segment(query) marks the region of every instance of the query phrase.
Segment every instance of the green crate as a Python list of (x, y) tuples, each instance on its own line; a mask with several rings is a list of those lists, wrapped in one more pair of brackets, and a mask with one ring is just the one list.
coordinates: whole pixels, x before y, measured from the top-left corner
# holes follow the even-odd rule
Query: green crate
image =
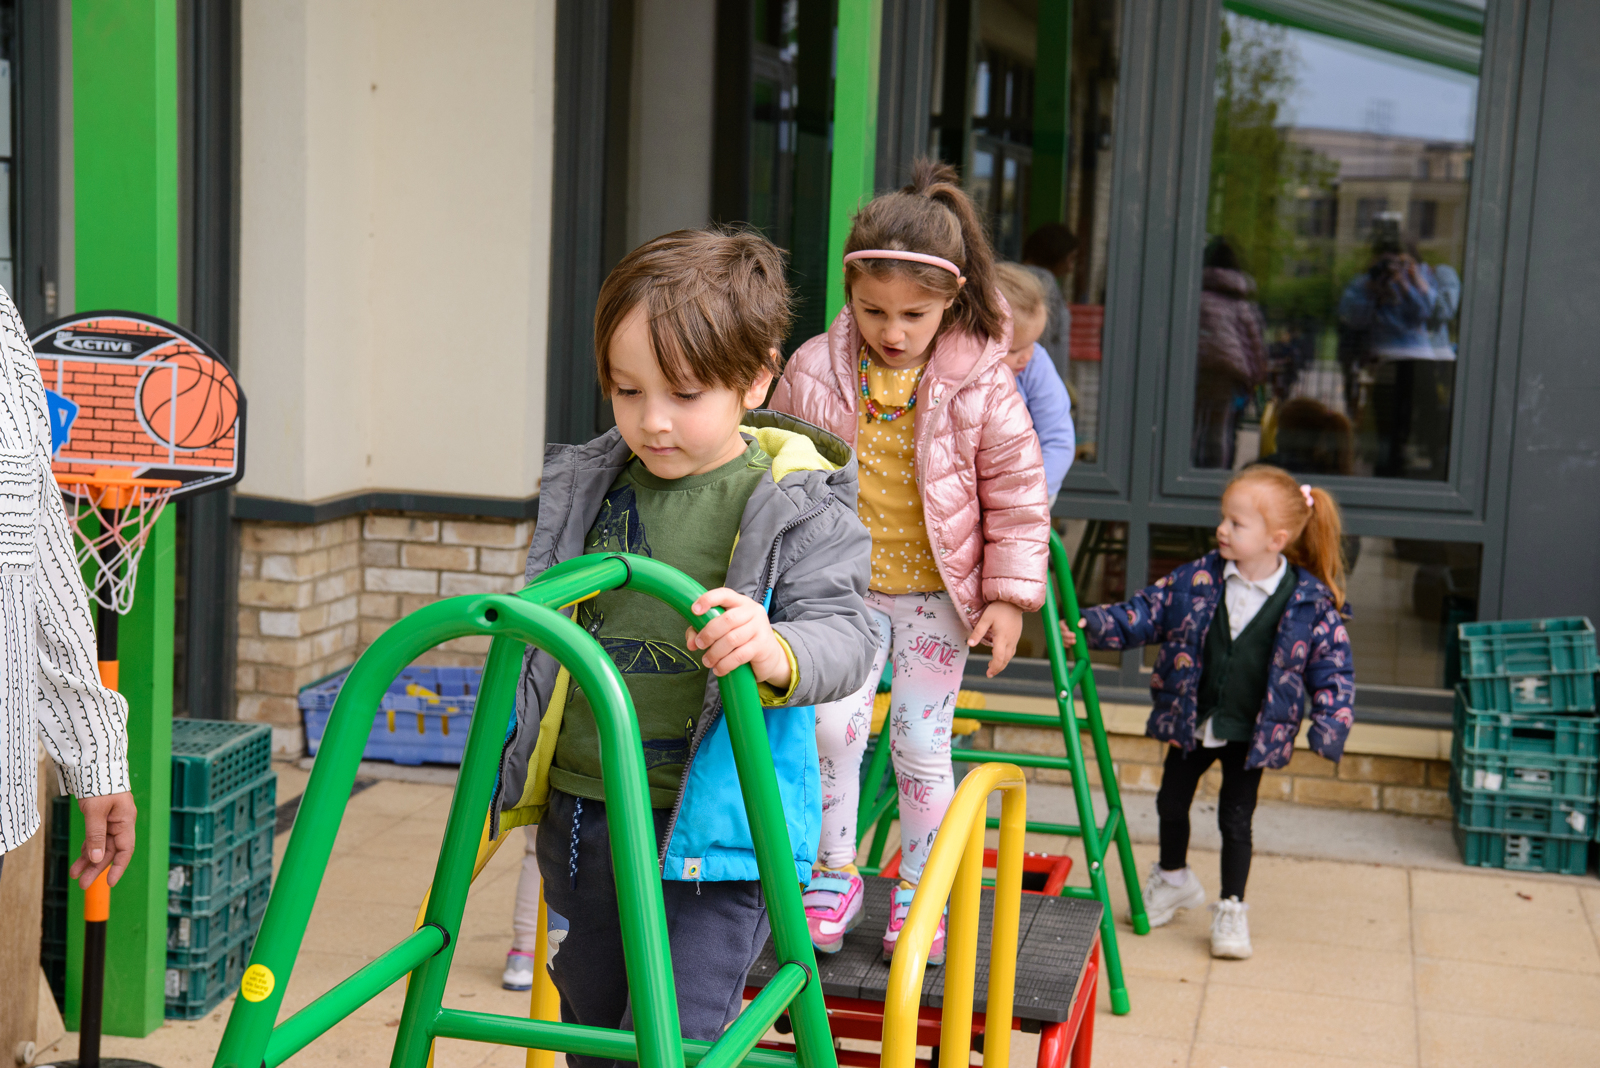
[(1521, 714), (1577, 713), (1593, 714), (1595, 707), (1594, 674), (1589, 672), (1566, 672), (1465, 679), (1463, 683), (1471, 706), (1475, 709), (1510, 712)]
[(1596, 802), (1557, 798), (1543, 798), (1492, 793), (1487, 791), (1459, 790), (1456, 803), (1457, 820), (1462, 829), (1562, 836), (1593, 836)]
[(1532, 834), (1511, 834), (1489, 831), (1473, 831), (1456, 826), (1454, 834), (1465, 864), (1475, 866), (1510, 870), (1581, 875), (1587, 872), (1590, 839)]
[(206, 720), (177, 719), (173, 721), (171, 806), (175, 808), (198, 809), (211, 805), (258, 779), (271, 768), (271, 729), (269, 725)]
[(170, 843), (176, 857), (192, 855), (188, 851), (225, 848), (251, 837), (261, 830), (276, 825), (276, 774), (270, 770), (211, 805), (192, 809), (172, 807), (170, 817)]
[(1458, 686), (1454, 714), (1454, 729), (1465, 751), (1475, 754), (1479, 752), (1514, 752), (1561, 756), (1595, 758), (1600, 757), (1600, 720), (1591, 715), (1549, 714), (1533, 714), (1478, 710), (1470, 706), (1464, 686)]
[(1590, 758), (1548, 756), (1528, 753), (1472, 753), (1458, 752), (1455, 761), (1461, 791), (1482, 791), (1491, 793), (1557, 797), (1588, 801), (1596, 797), (1597, 760)]
[(270, 826), (246, 839), (219, 850), (180, 850), (170, 857), (167, 888), (169, 913), (204, 913), (255, 882), (264, 874), (270, 874), (272, 865), (274, 829)]
[(188, 967), (168, 967), (165, 972), (165, 1018), (170, 1019), (195, 1020), (205, 1016), (238, 987), (254, 944), (254, 934), (248, 934), (239, 941), (219, 949), (215, 955)]
[(1461, 646), (1461, 672), (1464, 679), (1569, 672), (1594, 672), (1597, 666), (1596, 633), (1590, 620), (1584, 617), (1559, 618), (1470, 623), (1460, 624), (1458, 630)]
[(167, 920), (167, 963), (169, 968), (185, 969), (205, 962), (221, 947), (231, 945), (247, 933), (253, 934), (265, 910), (270, 891), (271, 871), (261, 875), (253, 884), (207, 912), (194, 914), (169, 914)]

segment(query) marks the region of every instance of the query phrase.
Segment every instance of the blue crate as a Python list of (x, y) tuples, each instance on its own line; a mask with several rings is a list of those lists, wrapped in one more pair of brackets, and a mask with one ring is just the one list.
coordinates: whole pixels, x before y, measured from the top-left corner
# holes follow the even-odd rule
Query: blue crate
[(1473, 831), (1456, 826), (1454, 833), (1464, 861), (1468, 865), (1510, 870), (1581, 875), (1587, 872), (1590, 841), (1586, 836), (1581, 838), (1535, 834), (1512, 834), (1490, 831)]
[(170, 814), (170, 842), (173, 857), (210, 858), (210, 851), (220, 850), (251, 838), (260, 831), (276, 825), (276, 772), (269, 771), (210, 805), (200, 808), (172, 808)]
[[(404, 669), (385, 695), (374, 718), (363, 758), (412, 765), (427, 763), (460, 764), (482, 673), (478, 668), (412, 666)], [(309, 752), (314, 756), (320, 747), (337, 693), (348, 671), (313, 685), (299, 694)]]
[(1479, 710), (1470, 706), (1465, 687), (1457, 687), (1454, 728), (1465, 752), (1519, 752), (1558, 756), (1600, 758), (1600, 719), (1592, 715), (1562, 714), (1537, 714)]
[(204, 808), (256, 780), (271, 768), (271, 727), (265, 724), (183, 719), (173, 721), (171, 807), (193, 809)]
[(192, 1020), (203, 1018), (225, 998), (237, 989), (253, 948), (255, 936), (249, 932), (237, 942), (223, 946), (212, 956), (186, 967), (168, 967), (165, 972), (165, 1017), (169, 1019)]
[(175, 856), (170, 856), (167, 887), (169, 913), (202, 914), (255, 882), (264, 874), (270, 874), (272, 865), (274, 828), (268, 827), (245, 839), (219, 849), (179, 850)]
[(224, 900), (218, 906), (201, 913), (169, 914), (167, 920), (167, 967), (182, 970), (206, 963), (219, 949), (235, 944), (246, 934), (254, 934), (264, 913), (270, 893), (271, 870), (261, 874), (252, 885)]

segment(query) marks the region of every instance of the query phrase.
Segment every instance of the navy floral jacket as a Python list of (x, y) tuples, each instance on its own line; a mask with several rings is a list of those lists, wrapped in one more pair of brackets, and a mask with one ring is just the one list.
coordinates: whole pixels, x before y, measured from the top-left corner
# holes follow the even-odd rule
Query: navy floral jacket
[[(1351, 647), (1347, 630), (1328, 587), (1304, 569), (1294, 567), (1298, 580), (1277, 630), (1272, 657), (1272, 673), (1245, 764), (1247, 768), (1281, 768), (1290, 761), (1309, 688), (1311, 725), (1307, 740), (1312, 750), (1332, 761), (1340, 759), (1353, 718), (1354, 679)], [(1085, 609), (1085, 635), (1094, 648), (1117, 650), (1158, 643), (1162, 646), (1150, 681), (1155, 706), (1146, 727), (1147, 736), (1195, 749), (1203, 647), (1222, 594), (1224, 561), (1215, 551), (1184, 565), (1124, 603)]]

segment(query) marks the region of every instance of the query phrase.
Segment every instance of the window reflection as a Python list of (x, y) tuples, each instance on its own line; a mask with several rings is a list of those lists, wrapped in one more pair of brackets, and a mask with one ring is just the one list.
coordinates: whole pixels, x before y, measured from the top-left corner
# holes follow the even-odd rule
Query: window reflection
[(1236, 469), (1262, 457), (1298, 472), (1432, 480), (1447, 478), (1477, 79), (1455, 69), (1228, 12), (1223, 15), (1208, 201), (1190, 457), (1195, 468)]

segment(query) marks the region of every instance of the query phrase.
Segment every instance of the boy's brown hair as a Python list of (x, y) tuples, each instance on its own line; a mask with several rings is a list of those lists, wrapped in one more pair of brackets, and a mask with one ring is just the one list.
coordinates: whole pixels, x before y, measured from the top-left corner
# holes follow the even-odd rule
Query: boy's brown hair
[(648, 242), (628, 253), (609, 274), (599, 294), (595, 316), (595, 349), (599, 382), (608, 393), (614, 389), (609, 350), (612, 340), (635, 307), (645, 308), (651, 343), (663, 375), (675, 389), (693, 383), (745, 391), (765, 371), (778, 375), (782, 367), (776, 353), (788, 331), (792, 317), (790, 289), (785, 276), (783, 253), (758, 232), (719, 228), (706, 230), (679, 229)]

